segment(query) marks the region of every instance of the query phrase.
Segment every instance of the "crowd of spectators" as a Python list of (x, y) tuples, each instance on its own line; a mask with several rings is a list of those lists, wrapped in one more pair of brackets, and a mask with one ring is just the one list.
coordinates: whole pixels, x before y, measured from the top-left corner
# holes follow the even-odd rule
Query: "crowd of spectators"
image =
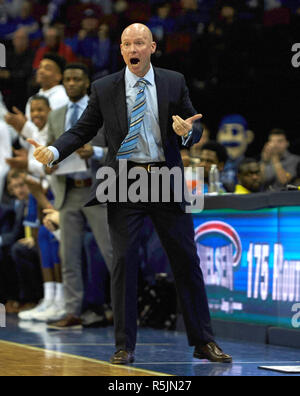
[[(289, 58), (292, 41), (297, 42), (297, 29), (300, 25), (300, 3), (296, 0), (240, 0), (236, 1), (210, 0), (137, 1), (123, 0), (52, 0), (0, 0), (0, 39), (7, 47), (7, 66), (0, 70), (0, 302), (6, 303), (7, 313), (18, 313), (21, 320), (58, 320), (68, 313), (65, 308), (64, 293), (65, 281), (62, 276), (61, 263), (61, 252), (66, 250), (66, 237), (61, 238), (58, 231), (68, 228), (57, 201), (61, 192), (55, 196), (54, 176), (35, 161), (32, 148), (25, 140), (33, 137), (41, 144), (47, 144), (56, 137), (53, 126), (57, 120), (52, 112), (65, 107), (71, 111), (69, 81), (76, 78), (81, 106), (87, 103), (88, 86), (86, 76), (91, 81), (119, 70), (122, 66), (119, 50), (119, 37), (124, 28), (132, 22), (142, 22), (149, 26), (159, 49), (153, 57), (153, 65), (177, 70), (185, 74), (195, 107), (206, 116), (202, 140), (190, 150), (182, 150), (182, 158), (185, 166), (204, 167), (204, 193), (208, 192), (209, 175), (212, 164), (219, 169), (222, 193), (248, 194), (283, 189), (289, 184), (298, 184), (300, 179), (300, 159), (297, 152), (290, 152), (289, 142), (300, 123), (299, 116), (288, 117), (293, 109), (284, 102), (282, 112), (274, 112), (274, 101), (285, 99), (287, 89), (282, 91), (282, 78), (286, 83), (296, 75)], [(79, 281), (85, 284), (85, 302), (81, 293), (79, 298), (87, 325), (110, 323), (108, 275), (105, 263), (109, 266), (109, 253), (97, 251), (98, 231), (93, 229), (92, 220), (77, 206), (72, 215), (84, 221), (81, 230), (84, 239), (82, 257), (79, 261)], [(77, 152), (83, 163), (94, 160), (99, 167), (106, 149), (90, 144)], [(77, 179), (69, 174), (61, 186), (74, 186)], [(151, 239), (153, 230), (149, 225), (145, 242)], [(87, 266), (86, 274), (82, 276), (80, 267), (85, 262)], [(81, 179), (83, 187), (87, 187), (90, 177)], [(70, 325), (79, 326), (83, 321), (74, 319)], [(95, 287), (98, 278), (90, 276), (94, 270), (101, 279)], [(274, 89), (280, 91), (281, 97), (274, 97)], [(278, 50), (274, 55), (274, 37)], [(141, 255), (146, 256), (147, 242)]]

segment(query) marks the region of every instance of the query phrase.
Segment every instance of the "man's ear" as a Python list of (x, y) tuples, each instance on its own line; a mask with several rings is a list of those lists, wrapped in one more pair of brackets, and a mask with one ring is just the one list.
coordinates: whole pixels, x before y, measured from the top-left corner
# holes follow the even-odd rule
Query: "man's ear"
[(246, 133), (247, 141), (248, 145), (252, 143), (255, 137), (254, 132), (250, 130), (247, 130)]
[(157, 46), (156, 42), (153, 41), (152, 44), (151, 54), (154, 54), (156, 52)]

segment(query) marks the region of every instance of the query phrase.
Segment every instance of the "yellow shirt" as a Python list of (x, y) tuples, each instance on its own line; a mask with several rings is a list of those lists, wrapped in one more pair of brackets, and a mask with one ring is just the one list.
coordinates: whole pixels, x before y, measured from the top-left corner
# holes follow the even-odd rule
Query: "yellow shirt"
[(238, 194), (250, 194), (251, 192), (247, 189), (241, 185), (237, 184), (239, 185), (236, 185), (235, 192), (233, 193)]

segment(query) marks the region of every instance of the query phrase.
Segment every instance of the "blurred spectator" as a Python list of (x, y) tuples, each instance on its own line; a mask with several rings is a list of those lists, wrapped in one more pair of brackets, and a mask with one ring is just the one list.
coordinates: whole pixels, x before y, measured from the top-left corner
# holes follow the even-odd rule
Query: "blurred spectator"
[[(24, 114), (15, 108), (15, 114), (8, 113), (6, 117), (7, 122), (10, 123), (12, 118), (14, 120), (13, 124), (16, 129), (24, 139), (31, 138), (35, 140), (41, 145), (45, 145), (47, 141), (48, 131), (48, 127), (47, 123), (50, 110), (50, 105), (48, 99), (44, 96), (36, 95), (31, 98), (30, 105), (30, 113), (31, 121), (27, 120)], [(25, 162), (23, 154), (7, 159), (7, 162), (12, 168), (23, 169), (27, 171), (34, 176), (38, 178), (45, 176), (44, 170), (43, 166), (33, 157), (34, 148), (30, 145), (28, 153)]]
[(154, 15), (152, 15), (147, 25), (150, 29), (155, 37), (155, 41), (162, 43), (164, 39), (166, 34), (175, 32), (175, 19), (171, 15), (171, 11), (172, 7), (169, 2), (162, 2), (154, 5)]
[(12, 22), (13, 18), (17, 17), (21, 11), (23, 0), (0, 0), (0, 38), (5, 39), (9, 34), (13, 33), (16, 28), (15, 24), (13, 23)]
[(82, 28), (77, 35), (71, 39), (70, 44), (82, 62), (90, 68), (93, 80), (115, 71), (116, 65), (116, 51), (115, 46), (111, 38), (109, 25), (106, 23), (101, 23), (99, 26), (99, 19), (96, 12), (91, 9), (86, 9), (84, 12), (84, 17), (81, 23)]
[(81, 23), (81, 29), (78, 34), (69, 41), (76, 54), (80, 59), (80, 61), (87, 65), (90, 68), (93, 80), (115, 71), (116, 57), (116, 51), (110, 36), (110, 30), (109, 25), (105, 23), (99, 24), (99, 19), (97, 13), (92, 9), (86, 9), (84, 12), (84, 17)]
[(252, 45), (251, 44), (254, 35), (254, 31), (248, 23), (240, 20), (236, 8), (230, 4), (225, 2), (222, 6), (219, 13), (216, 18), (209, 23), (205, 40), (205, 50), (209, 64), (210, 75), (209, 79), (215, 83), (228, 84), (245, 83), (250, 76), (251, 66), (250, 57)]
[(6, 124), (0, 119), (0, 202), (2, 201), (2, 197), (5, 185), (6, 177), (8, 170), (9, 172), (9, 167), (5, 160), (10, 157), (11, 157), (12, 153), (11, 137), (10, 134), (9, 130)]
[[(15, 269), (12, 274), (17, 273), (17, 278), (10, 279), (9, 284), (14, 286), (14, 295), (18, 302), (25, 304), (23, 307), (25, 309), (33, 304), (38, 302), (42, 296), (42, 289), (40, 263), (39, 255), (35, 240), (33, 236), (33, 230), (27, 225), (26, 221), (31, 219), (30, 191), (25, 182), (26, 173), (14, 170), (11, 170), (8, 175), (8, 182), (9, 190), (16, 199), (14, 204), (15, 216), (15, 220), (13, 228), (9, 233), (2, 234), (0, 240), (0, 247), (6, 249), (6, 253), (12, 257)], [(15, 295), (16, 291), (16, 284), (19, 287), (18, 296)]]
[(30, 39), (34, 39), (39, 38), (41, 37), (41, 33), (39, 28), (39, 24), (32, 14), (33, 10), (33, 6), (32, 2), (26, 0), (22, 2), (22, 3), (20, 11), (16, 17), (11, 22), (15, 25), (15, 29), (19, 29), (19, 28), (23, 27), (26, 29)]
[(176, 18), (176, 28), (178, 32), (183, 33), (189, 33), (194, 35), (197, 34), (202, 33), (204, 27), (203, 23), (203, 19), (201, 13), (198, 8), (198, 0), (180, 0), (181, 12)]
[[(62, 77), (65, 65), (65, 60), (60, 56), (56, 54), (46, 53), (43, 57), (42, 61), (41, 61), (36, 74), (36, 81), (41, 87), (38, 93), (40, 95), (46, 96), (49, 101), (51, 109), (54, 110), (65, 105), (68, 101), (68, 97), (65, 91), (65, 88), (61, 85)], [(26, 106), (26, 115), (29, 120), (30, 118), (30, 97)]]
[(7, 52), (7, 67), (4, 69), (0, 69), (0, 81), (2, 88), (6, 88), (7, 93), (5, 97), (6, 103), (9, 109), (15, 106), (24, 111), (27, 99), (28, 99), (28, 81), (32, 74), (33, 51), (29, 48), (29, 42), (27, 30), (24, 28), (19, 28), (13, 35), (12, 42), (13, 46), (12, 50)]
[(64, 43), (59, 30), (54, 27), (49, 27), (45, 33), (45, 40), (41, 47), (37, 51), (34, 59), (33, 66), (34, 69), (38, 69), (39, 65), (45, 54), (49, 53), (58, 55), (64, 58), (66, 62), (72, 62), (76, 61), (76, 57), (71, 47)]
[[(228, 157), (226, 150), (221, 144), (211, 141), (213, 142), (208, 142), (203, 145), (200, 154), (200, 161), (199, 166), (204, 168), (204, 193), (209, 193), (209, 175), (212, 165), (216, 164), (221, 176)], [(225, 188), (224, 188), (221, 183), (220, 188), (221, 191), (225, 192)]]
[(247, 194), (260, 192), (262, 187), (262, 179), (261, 174), (260, 165), (258, 161), (252, 158), (245, 158), (239, 166), (238, 171), (238, 183), (235, 189), (235, 194)]
[(261, 156), (261, 170), (263, 178), (264, 188), (266, 189), (279, 190), (292, 181), (297, 175), (297, 169), (300, 159), (298, 155), (291, 154), (288, 149), (290, 145), (285, 131), (281, 129), (273, 129), (269, 135), (268, 141), (263, 148)]
[[(18, 301), (18, 292), (16, 282), (17, 277), (15, 272), (13, 274), (13, 266), (8, 249), (0, 243), (0, 301), (2, 304), (6, 304), (6, 313), (15, 313), (19, 306)], [(0, 204), (0, 242), (7, 235), (11, 232), (14, 226), (15, 218), (15, 213), (13, 209), (6, 205)]]
[(224, 117), (221, 121), (216, 140), (226, 148), (229, 158), (225, 165), (221, 180), (227, 191), (234, 192), (237, 181), (237, 173), (238, 167), (244, 158), (249, 144), (251, 144), (254, 138), (253, 132), (249, 130), (247, 120), (242, 116), (238, 114), (233, 114)]
[(98, 35), (98, 39), (94, 48), (92, 59), (92, 70), (93, 80), (100, 78), (115, 71), (116, 71), (117, 55), (116, 47), (111, 40), (109, 26), (109, 25), (104, 23), (99, 26)]
[[(38, 234), (38, 243), (41, 259), (42, 268), (43, 286), (44, 291), (43, 295), (43, 299), (35, 308), (18, 313), (19, 319), (24, 320), (32, 320), (46, 322), (48, 319), (57, 320), (65, 315), (64, 306), (64, 300), (59, 253), (59, 243), (54, 234), (43, 225), (39, 227)], [(53, 196), (50, 191), (44, 190), (39, 182), (28, 176), (26, 178), (26, 182), (40, 209), (51, 211), (52, 207), (51, 201), (53, 200)]]

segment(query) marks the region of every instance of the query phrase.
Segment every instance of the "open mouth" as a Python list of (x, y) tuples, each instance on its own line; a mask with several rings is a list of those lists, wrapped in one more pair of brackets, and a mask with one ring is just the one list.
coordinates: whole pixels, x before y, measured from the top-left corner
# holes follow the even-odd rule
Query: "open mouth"
[(138, 58), (132, 58), (131, 57), (130, 62), (132, 65), (137, 65), (140, 61)]

